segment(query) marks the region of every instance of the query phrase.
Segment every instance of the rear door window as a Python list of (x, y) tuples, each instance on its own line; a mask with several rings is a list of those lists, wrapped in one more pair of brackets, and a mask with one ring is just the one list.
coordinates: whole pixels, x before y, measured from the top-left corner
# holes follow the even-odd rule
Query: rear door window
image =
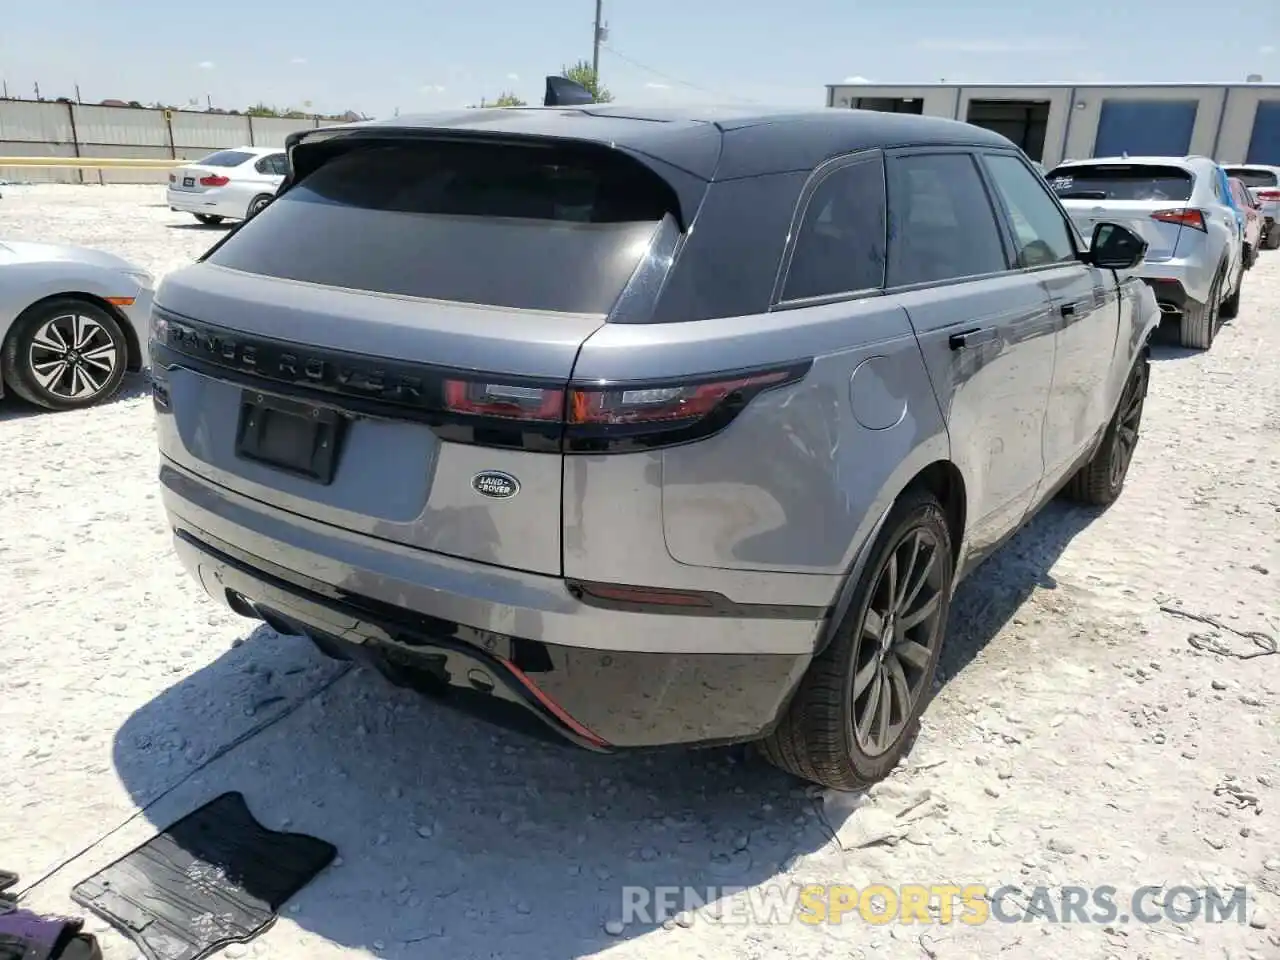
[(625, 155), (601, 147), (553, 144), (530, 146), (453, 141), (383, 142), (355, 147), (318, 167), (237, 231), (208, 257), (210, 263), (251, 273), (379, 293), (552, 312), (608, 314), (639, 263), (665, 215), (677, 208), (673, 191), (660, 177)]
[(891, 158), (888, 164), (889, 253), (887, 282), (889, 286), (950, 280), (1004, 271), (1009, 268), (995, 213), (972, 155), (965, 153), (913, 154)]
[(1269, 171), (1247, 168), (1233, 168), (1227, 167), (1226, 171), (1228, 175), (1238, 179), (1248, 188), (1260, 188), (1275, 187), (1280, 184), (1280, 180), (1275, 173)]
[(198, 164), (203, 166), (226, 167), (236, 167), (253, 158), (253, 154), (240, 151), (227, 150), (216, 152), (199, 160)]
[(882, 160), (877, 156), (858, 160), (837, 168), (824, 177), (810, 196), (799, 228), (782, 296), (783, 301), (834, 295), (882, 287), (884, 281), (886, 257), (886, 201)]
[(1191, 173), (1176, 167), (1168, 167), (1152, 164), (1137, 164), (1127, 165), (1100, 164), (1059, 167), (1047, 174), (1046, 179), (1061, 200), (1132, 201), (1184, 201), (1191, 197), (1194, 181)]
[(1066, 220), (1043, 185), (1043, 181), (1015, 156), (988, 153), (983, 160), (1008, 215), (1015, 242), (1015, 264), (1021, 267), (1035, 267), (1075, 260), (1075, 250)]

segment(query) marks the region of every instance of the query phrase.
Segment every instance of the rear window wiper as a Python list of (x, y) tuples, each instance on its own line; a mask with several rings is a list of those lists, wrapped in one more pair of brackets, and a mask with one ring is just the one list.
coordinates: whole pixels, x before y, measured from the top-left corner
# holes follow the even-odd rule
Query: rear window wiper
[(1059, 194), (1060, 199), (1086, 199), (1103, 200), (1107, 199), (1107, 193), (1104, 191), (1068, 191)]

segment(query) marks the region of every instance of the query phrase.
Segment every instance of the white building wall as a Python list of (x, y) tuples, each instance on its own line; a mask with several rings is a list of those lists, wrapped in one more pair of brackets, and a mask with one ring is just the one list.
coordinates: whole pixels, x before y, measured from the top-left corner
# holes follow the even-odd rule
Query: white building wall
[(1103, 101), (1110, 99), (1166, 101), (1196, 100), (1197, 113), (1189, 152), (1211, 156), (1222, 163), (1241, 163), (1247, 155), (1258, 103), (1266, 101), (1280, 101), (1280, 84), (1194, 85), (1049, 85), (1045, 86), (981, 85), (932, 85), (898, 86), (860, 84), (831, 86), (828, 91), (828, 106), (847, 107), (859, 97), (907, 97), (923, 99), (925, 115), (965, 120), (970, 100), (1050, 100), (1051, 106), (1043, 162), (1047, 167), (1067, 158), (1084, 158), (1093, 155)]

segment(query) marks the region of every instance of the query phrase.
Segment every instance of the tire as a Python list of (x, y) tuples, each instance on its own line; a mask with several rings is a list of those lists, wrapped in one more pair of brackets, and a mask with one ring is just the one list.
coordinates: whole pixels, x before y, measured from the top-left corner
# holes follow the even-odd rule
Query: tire
[[(840, 791), (861, 789), (887, 776), (914, 740), (922, 711), (930, 696), (948, 616), (954, 571), (954, 553), (947, 519), (937, 499), (922, 489), (910, 489), (898, 500), (877, 537), (846, 614), (827, 647), (812, 662), (777, 729), (758, 745), (767, 761), (799, 777)], [(885, 609), (894, 590), (903, 602), (898, 616), (889, 617), (891, 640), (877, 640), (875, 623), (884, 637)], [(871, 702), (890, 690), (888, 724)], [(898, 620), (918, 616), (926, 607), (929, 611), (923, 620), (905, 628)], [(890, 560), (897, 572), (890, 583)], [(901, 610), (910, 610), (909, 617), (901, 617)], [(855, 692), (855, 681), (863, 686)]]
[(1273, 250), (1280, 249), (1280, 221), (1277, 224), (1272, 226), (1261, 244), (1261, 248), (1265, 250)]
[(1184, 307), (1180, 323), (1180, 342), (1183, 347), (1206, 350), (1211, 348), (1219, 323), (1218, 317), (1221, 294), (1222, 273), (1214, 279), (1209, 291), (1208, 298), (1204, 304), (1189, 299)]
[(1093, 457), (1072, 477), (1064, 491), (1069, 499), (1095, 506), (1107, 506), (1114, 502), (1121, 493), (1140, 434), (1141, 419), (1149, 382), (1150, 362), (1145, 353), (1138, 361), (1127, 379), (1116, 410)]
[(21, 397), (31, 403), (52, 410), (80, 409), (100, 403), (115, 394), (121, 383), (128, 363), (128, 343), (115, 317), (105, 307), (70, 296), (42, 302), (26, 310), (15, 322), (0, 354), (0, 363), (6, 383)]
[(272, 201), (272, 196), (263, 194), (254, 197), (248, 206), (246, 213), (245, 220), (251, 219), (259, 213)]
[(225, 218), (221, 216), (208, 214), (194, 214), (195, 217), (200, 223), (208, 225), (218, 225), (222, 223)]
[(1245, 268), (1242, 261), (1234, 291), (1229, 297), (1222, 301), (1219, 312), (1219, 319), (1233, 319), (1238, 315), (1242, 291)]

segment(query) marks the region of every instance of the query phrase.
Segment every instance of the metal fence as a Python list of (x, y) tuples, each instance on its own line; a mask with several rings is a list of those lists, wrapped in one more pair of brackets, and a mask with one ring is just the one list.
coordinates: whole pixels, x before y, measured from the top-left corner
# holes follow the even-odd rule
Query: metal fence
[[(240, 146), (282, 146), (288, 133), (321, 125), (319, 120), (270, 118), (158, 109), (105, 106), (45, 101), (0, 100), (0, 157), (128, 158), (166, 160), (195, 160), (216, 150)], [(116, 168), (92, 170), (21, 166), (0, 168), (0, 180), (16, 181), (122, 183), (162, 183), (168, 177), (163, 169)]]

